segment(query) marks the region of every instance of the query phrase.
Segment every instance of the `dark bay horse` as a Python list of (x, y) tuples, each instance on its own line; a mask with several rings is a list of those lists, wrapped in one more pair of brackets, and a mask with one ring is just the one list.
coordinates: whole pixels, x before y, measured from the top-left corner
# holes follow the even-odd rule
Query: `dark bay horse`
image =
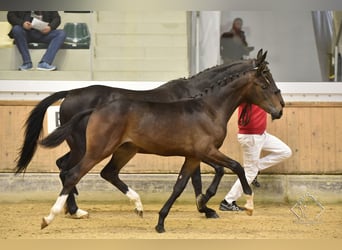
[(185, 100), (168, 103), (141, 101), (125, 97), (119, 97), (104, 105), (81, 112), (73, 117), (70, 121), (57, 129), (47, 137), (40, 142), (44, 147), (56, 147), (65, 140), (70, 140), (70, 135), (80, 121), (86, 117), (88, 121), (86, 132), (86, 150), (82, 159), (71, 168), (66, 175), (61, 193), (52, 207), (49, 215), (43, 219), (41, 227), (44, 228), (52, 222), (56, 215), (62, 211), (69, 194), (82, 177), (87, 173), (98, 163), (105, 158), (113, 154), (123, 145), (130, 145), (141, 152), (166, 156), (184, 156), (185, 160), (175, 184), (171, 195), (159, 213), (159, 218), (156, 230), (160, 233), (165, 231), (164, 224), (165, 219), (175, 201), (183, 191), (190, 177), (198, 167), (201, 161), (215, 168), (222, 167), (230, 169), (238, 175), (247, 201), (245, 205), (247, 212), (251, 215), (254, 208), (252, 191), (246, 179), (244, 171), (240, 164), (219, 151), (226, 135), (227, 123), (236, 108), (242, 103), (250, 103), (258, 105), (271, 115), (274, 120), (281, 117), (284, 103), (279, 90), (273, 81), (269, 80), (269, 70), (263, 62), (259, 67), (251, 69), (223, 78), (190, 100)]
[[(37, 147), (37, 142), (43, 126), (44, 114), (49, 106), (60, 99), (65, 98), (60, 107), (60, 120), (62, 125), (71, 119), (78, 112), (106, 103), (121, 96), (127, 97), (139, 100), (169, 102), (177, 100), (189, 98), (198, 94), (220, 79), (223, 73), (228, 76), (247, 70), (259, 65), (265, 60), (266, 54), (260, 50), (255, 60), (249, 60), (237, 61), (231, 64), (218, 66), (208, 70), (188, 79), (179, 79), (171, 81), (155, 89), (146, 91), (135, 91), (117, 88), (113, 88), (104, 86), (92, 86), (84, 88), (58, 92), (46, 98), (39, 103), (31, 113), (26, 123), (26, 127), (25, 138), (17, 164), (17, 169), (23, 169), (27, 167), (33, 156)], [(102, 177), (111, 183), (135, 202), (136, 210), (141, 216), (143, 211), (139, 195), (132, 190), (124, 183), (119, 179), (119, 173), (122, 167), (138, 152), (136, 148), (128, 144), (123, 144), (115, 153), (101, 173)], [(84, 139), (85, 135), (86, 120), (83, 120), (73, 132), (68, 141), (70, 148), (70, 152), (56, 161), (61, 170), (60, 177), (63, 183), (66, 172), (81, 159), (85, 151), (85, 143)], [(192, 177), (192, 181), (194, 188), (196, 197), (201, 197), (201, 204), (197, 203), (199, 211), (205, 213), (207, 218), (213, 218), (218, 217), (215, 211), (205, 206), (206, 201), (215, 194), (216, 190), (215, 185), (210, 185), (207, 190), (206, 194), (202, 195), (202, 188), (199, 168), (197, 168)], [(76, 203), (73, 193), (67, 199), (68, 209), (71, 213), (75, 213), (77, 209)], [(217, 181), (223, 175), (223, 171), (217, 167), (213, 183)], [(77, 193), (76, 188), (71, 192)]]

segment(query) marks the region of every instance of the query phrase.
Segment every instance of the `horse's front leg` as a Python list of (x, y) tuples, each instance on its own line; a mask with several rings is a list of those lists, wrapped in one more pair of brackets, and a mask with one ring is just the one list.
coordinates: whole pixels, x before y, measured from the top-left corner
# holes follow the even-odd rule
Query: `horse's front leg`
[(186, 159), (179, 174), (176, 182), (174, 186), (172, 194), (159, 212), (159, 216), (158, 223), (155, 228), (158, 233), (162, 233), (166, 231), (164, 225), (165, 219), (169, 212), (173, 204), (183, 191), (185, 188), (191, 175), (196, 168), (199, 164), (198, 160), (186, 158)]
[(246, 208), (246, 212), (248, 215), (252, 215), (254, 210), (253, 193), (251, 188), (247, 181), (243, 167), (236, 161), (228, 157), (223, 154), (218, 150), (212, 150), (210, 155), (207, 156), (204, 162), (215, 168), (215, 166), (220, 165), (221, 165), (233, 171), (238, 177), (242, 186), (242, 188), (246, 198), (246, 204), (243, 206)]
[[(216, 194), (218, 187), (219, 184), (224, 174), (224, 168), (213, 163), (212, 167), (213, 166), (215, 170), (215, 175), (212, 182), (211, 183), (207, 190), (205, 195), (203, 194), (198, 195), (196, 199), (196, 203), (199, 211), (203, 211), (206, 213), (206, 217), (209, 218), (217, 218), (219, 217), (215, 211), (216, 210), (211, 209), (205, 206), (210, 199), (212, 197)], [(199, 174), (199, 178), (201, 178), (200, 173)]]
[(194, 190), (196, 198), (196, 202), (197, 208), (200, 213), (205, 213), (207, 219), (208, 218), (217, 218), (219, 217), (215, 210), (212, 209), (207, 207), (206, 204), (208, 201), (216, 192), (212, 194), (212, 191), (208, 191), (211, 190), (217, 190), (217, 186), (216, 189), (212, 186), (214, 185), (218, 185), (218, 183), (214, 184), (215, 179), (218, 175), (217, 170), (214, 179), (207, 191), (205, 195), (202, 194), (202, 183), (201, 179), (200, 166), (198, 166), (195, 170), (191, 177)]

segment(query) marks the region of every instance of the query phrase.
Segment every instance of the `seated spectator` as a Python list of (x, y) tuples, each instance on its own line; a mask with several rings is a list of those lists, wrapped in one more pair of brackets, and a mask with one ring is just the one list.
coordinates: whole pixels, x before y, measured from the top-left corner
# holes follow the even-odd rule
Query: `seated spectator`
[[(66, 36), (64, 30), (57, 30), (57, 28), (61, 22), (60, 14), (56, 11), (8, 11), (7, 16), (8, 22), (12, 25), (12, 29), (8, 35), (15, 40), (15, 43), (22, 57), (23, 63), (18, 69), (24, 71), (34, 69), (29, 51), (28, 43), (32, 42), (48, 44), (48, 47), (37, 67), (38, 70), (42, 70), (49, 71), (56, 70), (56, 66), (52, 65), (52, 63), (58, 51), (63, 44)], [(40, 28), (33, 25), (32, 22), (34, 18), (47, 23), (45, 27)]]
[(222, 34), (220, 40), (220, 45), (221, 57), (224, 63), (231, 62), (231, 61), (243, 59), (244, 54), (245, 55), (249, 55), (249, 52), (253, 50), (255, 48), (251, 47), (248, 47), (248, 44), (246, 40), (245, 33), (242, 29), (242, 26), (243, 22), (241, 18), (235, 18), (233, 22), (233, 24), (231, 30)]

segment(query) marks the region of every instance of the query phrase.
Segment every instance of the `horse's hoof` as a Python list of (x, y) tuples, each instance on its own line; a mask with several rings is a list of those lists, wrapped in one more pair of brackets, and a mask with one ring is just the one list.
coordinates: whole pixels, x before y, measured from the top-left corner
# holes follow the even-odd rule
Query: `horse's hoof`
[(246, 195), (246, 204), (244, 206), (245, 210), (247, 214), (247, 215), (251, 216), (253, 214), (254, 204), (253, 200), (254, 194), (250, 194), (252, 195)]
[(41, 229), (43, 229), (49, 225), (47, 222), (44, 217), (43, 217), (41, 225)]
[(206, 218), (210, 219), (214, 219), (219, 218), (219, 216), (215, 211), (211, 211), (211, 212), (206, 213)]
[(199, 211), (203, 210), (206, 204), (205, 197), (203, 194), (201, 194), (197, 196), (196, 199), (196, 204)]
[(160, 225), (157, 225), (155, 228), (158, 233), (164, 233), (165, 231), (165, 230), (164, 226)]
[(76, 213), (75, 213), (71, 215), (70, 214), (70, 218), (75, 219), (87, 219), (89, 218), (89, 214), (88, 212), (81, 209), (77, 209)]
[(137, 210), (139, 209), (135, 208), (135, 212), (139, 217), (143, 218), (143, 211), (141, 210)]
[(245, 208), (246, 214), (250, 216), (252, 216), (253, 212), (253, 209), (251, 209)]

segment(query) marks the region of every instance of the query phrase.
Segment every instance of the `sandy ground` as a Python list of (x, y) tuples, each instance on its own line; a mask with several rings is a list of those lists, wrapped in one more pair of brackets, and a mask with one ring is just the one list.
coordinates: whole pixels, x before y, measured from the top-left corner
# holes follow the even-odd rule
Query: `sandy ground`
[[(118, 203), (110, 202), (80, 202), (81, 208), (88, 210), (91, 218), (79, 220), (72, 219), (60, 214), (51, 225), (44, 229), (40, 229), (41, 217), (48, 215), (53, 201), (24, 201), (19, 203), (5, 202), (0, 203), (0, 239), (342, 239), (342, 204), (325, 204), (323, 213), (312, 223), (300, 223), (291, 210), (292, 205), (286, 204), (257, 204), (253, 216), (248, 216), (243, 212), (225, 212), (219, 211), (216, 204), (210, 206), (217, 209), (220, 219), (207, 219), (197, 212), (194, 204), (180, 203), (175, 204), (165, 222), (166, 233), (159, 234), (154, 230), (158, 217), (158, 211), (162, 206), (162, 202), (156, 202), (144, 205), (144, 217), (140, 218), (133, 211), (133, 205), (127, 201)], [(305, 214), (317, 213), (314, 208)]]

